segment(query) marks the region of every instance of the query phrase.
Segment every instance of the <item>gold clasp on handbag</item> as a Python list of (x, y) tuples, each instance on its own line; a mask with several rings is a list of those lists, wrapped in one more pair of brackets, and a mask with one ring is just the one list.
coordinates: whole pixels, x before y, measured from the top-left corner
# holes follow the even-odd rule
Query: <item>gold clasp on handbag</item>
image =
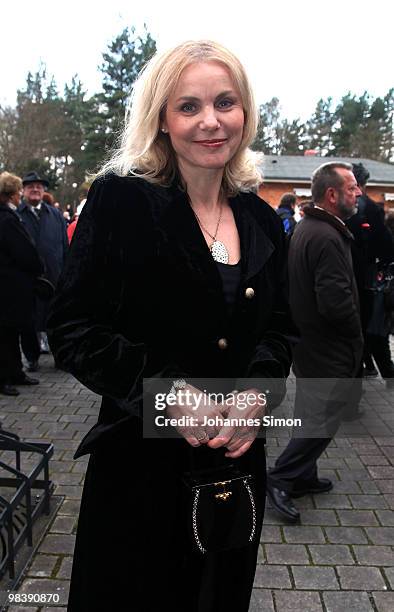
[(219, 493), (215, 494), (215, 498), (220, 500), (223, 501), (227, 501), (227, 500), (232, 494), (232, 492), (226, 490), (226, 485), (231, 481), (227, 480), (229, 481), (218, 482), (214, 483), (214, 486), (220, 487), (219, 486), (223, 487), (223, 491)]

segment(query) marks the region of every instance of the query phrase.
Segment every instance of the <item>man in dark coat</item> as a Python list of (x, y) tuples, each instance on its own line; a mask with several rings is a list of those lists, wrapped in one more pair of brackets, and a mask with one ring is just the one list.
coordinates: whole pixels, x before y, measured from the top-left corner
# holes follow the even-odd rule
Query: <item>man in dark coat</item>
[(356, 212), (356, 199), (360, 192), (353, 174), (351, 165), (343, 163), (328, 163), (315, 170), (312, 181), (313, 207), (305, 209), (305, 217), (294, 233), (289, 247), (289, 274), (290, 304), (294, 320), (299, 329), (301, 338), (294, 351), (294, 371), (297, 377), (295, 413), (303, 417), (302, 437), (293, 437), (269, 474), (268, 492), (272, 505), (284, 517), (293, 523), (299, 519), (299, 513), (291, 499), (310, 493), (317, 493), (330, 490), (333, 484), (327, 479), (318, 479), (316, 461), (329, 443), (338, 426), (349, 395), (358, 391), (354, 381), (361, 361), (363, 345), (357, 290), (352, 267), (351, 250), (352, 236), (344, 221)]
[[(382, 302), (382, 309), (374, 312), (374, 303), (375, 293), (372, 288), (376, 285), (377, 273), (394, 260), (394, 243), (391, 233), (385, 224), (383, 209), (376, 204), (366, 193), (366, 186), (369, 176), (368, 170), (361, 164), (353, 164), (353, 172), (361, 192), (358, 201), (358, 209), (356, 214), (345, 222), (355, 238), (352, 247), (353, 265), (359, 293), (362, 323), (366, 346), (367, 355), (372, 355), (388, 388), (394, 388), (394, 367), (391, 357), (388, 335), (389, 329), (389, 324), (385, 325), (385, 315)], [(381, 319), (380, 325), (371, 325), (373, 314)], [(376, 295), (375, 307), (379, 305), (379, 299), (384, 296)], [(369, 367), (367, 373), (373, 373)]]
[[(43, 201), (44, 188), (48, 188), (48, 181), (39, 176), (37, 172), (30, 172), (23, 179), (23, 200), (18, 210), (20, 217), (33, 240), (45, 266), (45, 277), (55, 286), (62, 270), (68, 247), (65, 221), (60, 212), (56, 208), (49, 205)], [(37, 371), (40, 352), (40, 342), (38, 332), (46, 332), (46, 320), (48, 312), (49, 302), (37, 299), (36, 304), (34, 326), (27, 325), (21, 335), (22, 349), (29, 363), (28, 371)]]

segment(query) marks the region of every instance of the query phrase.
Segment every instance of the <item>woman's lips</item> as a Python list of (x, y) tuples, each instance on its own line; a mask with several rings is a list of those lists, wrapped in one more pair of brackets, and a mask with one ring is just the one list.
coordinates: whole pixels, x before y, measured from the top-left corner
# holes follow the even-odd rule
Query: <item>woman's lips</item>
[(227, 140), (228, 139), (214, 139), (210, 140), (207, 140), (193, 141), (197, 144), (211, 148), (215, 148), (219, 147), (224, 144)]

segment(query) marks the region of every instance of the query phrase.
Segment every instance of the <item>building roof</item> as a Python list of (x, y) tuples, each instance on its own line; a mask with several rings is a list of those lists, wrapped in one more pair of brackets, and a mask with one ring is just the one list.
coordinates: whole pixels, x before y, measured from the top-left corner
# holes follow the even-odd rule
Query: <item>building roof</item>
[(385, 163), (363, 158), (335, 157), (305, 156), (295, 156), (285, 155), (281, 156), (271, 155), (265, 155), (262, 166), (264, 181), (271, 182), (279, 182), (286, 181), (308, 183), (310, 182), (313, 171), (322, 164), (327, 162), (340, 161), (351, 163), (358, 163), (362, 162), (370, 173), (370, 177), (368, 181), (368, 185), (390, 185), (394, 186), (394, 164)]

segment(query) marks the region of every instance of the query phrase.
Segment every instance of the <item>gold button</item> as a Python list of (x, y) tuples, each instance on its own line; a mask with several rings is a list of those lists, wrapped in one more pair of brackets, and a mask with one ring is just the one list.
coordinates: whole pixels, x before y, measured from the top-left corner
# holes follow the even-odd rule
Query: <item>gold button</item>
[(245, 291), (245, 297), (248, 299), (252, 299), (254, 297), (255, 293), (254, 289), (250, 287), (247, 287)]
[(228, 345), (228, 342), (226, 338), (220, 338), (218, 341), (218, 345), (220, 349), (224, 350), (227, 349)]

